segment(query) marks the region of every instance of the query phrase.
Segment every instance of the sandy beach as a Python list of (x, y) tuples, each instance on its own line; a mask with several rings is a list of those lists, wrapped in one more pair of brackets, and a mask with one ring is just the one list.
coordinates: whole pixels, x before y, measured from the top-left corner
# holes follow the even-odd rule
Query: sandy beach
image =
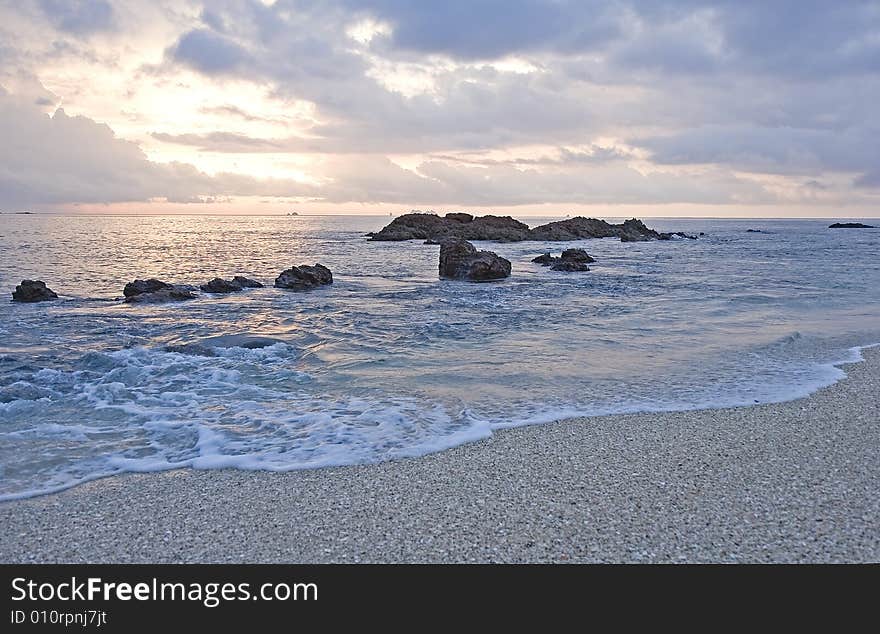
[(0, 504), (0, 562), (878, 562), (880, 553), (880, 348), (864, 350), (865, 362), (844, 367), (849, 377), (800, 401), (730, 409), (585, 418), (499, 432), (490, 439), (429, 456), (374, 465), (281, 473), (187, 470), (106, 478), (54, 495)]

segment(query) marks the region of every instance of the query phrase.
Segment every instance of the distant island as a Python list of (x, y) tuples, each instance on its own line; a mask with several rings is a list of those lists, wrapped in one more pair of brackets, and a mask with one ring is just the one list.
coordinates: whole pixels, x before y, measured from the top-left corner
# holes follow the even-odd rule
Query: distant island
[(647, 227), (638, 219), (631, 219), (619, 224), (611, 224), (599, 219), (578, 217), (552, 222), (533, 228), (508, 216), (501, 217), (490, 215), (476, 217), (469, 213), (451, 212), (442, 217), (432, 213), (413, 212), (397, 217), (378, 232), (367, 234), (371, 241), (393, 242), (420, 239), (438, 245), (443, 239), (454, 238), (479, 241), (516, 242), (529, 240), (548, 241), (566, 241), (595, 238), (616, 237), (625, 242), (635, 242), (655, 240), (669, 240), (675, 237), (697, 239), (696, 235), (689, 235), (682, 232), (659, 232)]
[(831, 225), (830, 224), (829, 228), (877, 228), (873, 226), (861, 223), (835, 223)]

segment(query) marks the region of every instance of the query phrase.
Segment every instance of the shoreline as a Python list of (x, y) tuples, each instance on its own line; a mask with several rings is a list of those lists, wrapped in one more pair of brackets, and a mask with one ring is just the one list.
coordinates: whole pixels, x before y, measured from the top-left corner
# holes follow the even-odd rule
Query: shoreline
[(860, 349), (864, 361), (841, 365), (848, 376), (801, 399), (723, 409), (609, 415), (495, 430), (491, 437), (420, 457), (373, 464), (282, 472), (192, 469), (108, 476), (48, 495), (0, 502), (0, 562), (342, 562), (779, 561), (880, 561), (880, 348), (867, 346)]

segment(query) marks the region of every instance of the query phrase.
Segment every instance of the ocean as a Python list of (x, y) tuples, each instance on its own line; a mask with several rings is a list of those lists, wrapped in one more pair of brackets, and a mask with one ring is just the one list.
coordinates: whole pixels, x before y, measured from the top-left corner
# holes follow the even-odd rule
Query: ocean
[[(634, 243), (606, 239), (559, 243), (475, 243), (513, 261), (512, 277), (485, 285), (437, 279), (438, 246), (367, 241), (363, 236), (392, 220), (385, 216), (113, 216), (2, 215), (0, 223), (0, 405), (0, 500), (34, 496), (112, 474), (191, 467), (287, 470), (372, 462), (425, 454), (489, 436), (495, 429), (585, 415), (727, 407), (796, 399), (844, 377), (840, 364), (859, 360), (859, 348), (880, 342), (880, 230), (830, 230), (824, 220), (645, 219), (649, 228), (706, 234), (698, 240)], [(125, 282), (148, 277), (195, 285), (239, 274), (261, 280), (266, 288), (169, 304), (131, 305), (120, 301)], [(288, 266), (318, 262), (333, 269), (334, 285), (297, 294), (271, 287), (274, 278)], [(533, 256), (582, 246), (597, 260), (586, 273), (559, 273), (529, 262)], [(8, 301), (15, 285), (24, 278), (43, 279), (61, 298), (53, 303), (19, 304)], [(521, 218), (533, 227), (552, 219)]]

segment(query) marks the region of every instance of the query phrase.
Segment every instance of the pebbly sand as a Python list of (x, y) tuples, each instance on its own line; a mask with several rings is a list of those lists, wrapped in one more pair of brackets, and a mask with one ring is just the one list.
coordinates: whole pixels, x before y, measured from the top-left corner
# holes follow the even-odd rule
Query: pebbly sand
[(733, 409), (586, 418), (500, 432), (490, 439), (425, 457), (372, 465), (283, 473), (187, 470), (106, 478), (54, 495), (0, 504), (0, 562), (879, 562), (880, 550), (880, 347), (864, 351), (865, 363), (846, 366), (848, 378), (803, 400)]

